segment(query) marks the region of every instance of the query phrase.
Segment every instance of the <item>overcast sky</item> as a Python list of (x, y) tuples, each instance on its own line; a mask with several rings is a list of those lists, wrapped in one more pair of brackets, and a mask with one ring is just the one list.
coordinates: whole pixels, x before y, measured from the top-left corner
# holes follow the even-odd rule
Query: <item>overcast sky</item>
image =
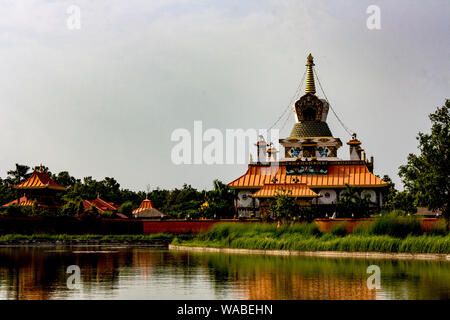
[[(320, 79), (330, 103), (346, 125), (357, 133), (368, 155), (375, 157), (375, 174), (388, 174), (399, 184), (398, 167), (406, 162), (407, 154), (417, 150), (416, 134), (420, 131), (429, 131), (430, 123), (427, 117), (450, 96), (449, 1), (347, 1), (242, 1), (136, 0), (99, 1), (11, 1), (0, 1), (0, 175), (3, 179), (16, 162), (33, 166), (43, 163), (53, 172), (66, 170), (76, 177), (92, 176), (98, 179), (108, 176), (115, 177), (123, 187), (135, 190), (145, 190), (147, 185), (174, 188), (186, 183), (199, 188), (209, 188), (216, 177), (227, 183), (245, 172), (247, 165), (173, 165), (170, 152), (176, 143), (170, 140), (171, 133), (179, 127), (192, 131), (194, 120), (202, 120), (204, 129), (267, 128), (282, 114), (294, 94), (303, 74), (307, 53), (312, 52)], [(348, 159), (348, 135), (330, 111), (328, 122), (335, 137), (340, 137), (344, 144), (339, 153), (340, 158)], [(377, 4), (381, 10), (381, 30), (369, 30), (366, 25), (368, 5)], [(77, 5), (81, 11), (81, 29), (71, 30), (67, 26), (69, 5)], [(288, 135), (295, 121), (292, 113), (280, 133), (283, 137)]]

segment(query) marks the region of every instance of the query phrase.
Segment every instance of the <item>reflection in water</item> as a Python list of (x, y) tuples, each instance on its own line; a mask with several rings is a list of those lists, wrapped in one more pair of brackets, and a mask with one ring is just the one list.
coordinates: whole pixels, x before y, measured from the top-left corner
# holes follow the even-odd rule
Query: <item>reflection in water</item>
[[(0, 247), (0, 299), (450, 299), (450, 263), (434, 261), (403, 261), (342, 259), (303, 257), (288, 257), (181, 252), (173, 252), (135, 247), (62, 247), (54, 250), (44, 247)], [(381, 290), (371, 290), (367, 288), (366, 282), (368, 275), (365, 270), (373, 263), (381, 268)], [(69, 275), (65, 271), (69, 265), (78, 265), (81, 270), (81, 289), (67, 289), (66, 282)]]

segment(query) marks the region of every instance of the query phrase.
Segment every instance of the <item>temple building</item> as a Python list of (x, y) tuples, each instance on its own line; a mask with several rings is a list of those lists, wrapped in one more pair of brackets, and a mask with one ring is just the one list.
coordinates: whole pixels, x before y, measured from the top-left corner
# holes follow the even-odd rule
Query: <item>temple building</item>
[(284, 153), (277, 159), (278, 150), (275, 149), (260, 136), (256, 144), (257, 150), (257, 161), (249, 163), (246, 173), (228, 184), (229, 187), (236, 191), (236, 209), (239, 216), (259, 216), (261, 211), (268, 205), (268, 199), (274, 198), (276, 194), (282, 191), (295, 198), (303, 205), (312, 205), (333, 212), (337, 201), (346, 189), (346, 185), (357, 188), (360, 195), (371, 200), (373, 208), (382, 207), (382, 191), (388, 184), (373, 174), (373, 157), (368, 161), (360, 142), (354, 133), (347, 143), (349, 147), (349, 160), (338, 159), (337, 152), (343, 145), (339, 138), (334, 137), (326, 121), (330, 105), (325, 99), (320, 99), (316, 94), (314, 75), (314, 62), (311, 54), (307, 57), (306, 83), (305, 94), (298, 99), (293, 105), (296, 121), (289, 136), (278, 141), (284, 148)]
[(24, 196), (3, 206), (6, 207), (11, 205), (32, 206), (36, 203), (38, 206), (52, 210), (61, 206), (58, 194), (67, 190), (67, 188), (59, 185), (51, 179), (50, 174), (41, 167), (39, 170), (35, 170), (27, 180), (12, 187)]

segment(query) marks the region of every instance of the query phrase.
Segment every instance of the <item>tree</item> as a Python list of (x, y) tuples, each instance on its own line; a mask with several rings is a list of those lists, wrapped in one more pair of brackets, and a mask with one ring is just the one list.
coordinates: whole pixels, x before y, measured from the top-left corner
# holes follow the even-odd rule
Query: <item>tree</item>
[(384, 175), (382, 180), (388, 183), (388, 187), (383, 193), (383, 210), (386, 211), (400, 210), (406, 213), (417, 213), (417, 208), (415, 204), (415, 197), (410, 192), (406, 191), (399, 191), (395, 189), (395, 185), (392, 180), (388, 175)]
[(66, 171), (62, 171), (52, 177), (56, 183), (57, 183), (62, 186), (66, 187), (73, 186), (77, 181), (74, 177), (70, 176), (70, 174)]
[(81, 199), (76, 199), (74, 200), (70, 199), (61, 207), (59, 211), (59, 215), (66, 216), (71, 216), (80, 215), (84, 213), (84, 207), (83, 203)]
[(388, 203), (397, 193), (398, 192), (395, 188), (395, 185), (389, 175), (384, 175), (382, 179), (382, 180), (388, 184), (388, 187), (385, 189), (383, 189), (382, 196), (383, 196), (384, 204)]
[(234, 194), (229, 187), (217, 179), (213, 181), (213, 189), (207, 193), (206, 199), (204, 199), (208, 201), (208, 206), (202, 210), (202, 216), (209, 218), (230, 218), (234, 216)]
[(29, 173), (30, 167), (25, 165), (21, 165), (16, 163), (15, 166), (16, 166), (15, 170), (11, 170), (7, 172), (8, 177), (5, 180), (11, 185), (15, 185), (20, 183), (24, 181), (30, 177), (32, 173)]
[(419, 155), (413, 154), (408, 154), (407, 164), (400, 166), (399, 173), (406, 190), (413, 194), (417, 205), (424, 206), (431, 210), (442, 210), (442, 214), (446, 220), (448, 229), (450, 222), (450, 206), (449, 208), (450, 197), (449, 193), (450, 185), (450, 100), (447, 99), (444, 106), (438, 107), (435, 113), (429, 115), (432, 125), (430, 134), (423, 133), (419, 132), (417, 139), (419, 142)]
[(121, 205), (119, 209), (119, 212), (129, 217), (132, 216), (133, 207), (133, 203), (131, 201), (127, 201)]
[(11, 188), (7, 181), (3, 180), (0, 177), (0, 210), (2, 205), (14, 200), (14, 193)]
[(285, 222), (288, 220), (292, 220), (296, 215), (297, 217), (298, 209), (296, 203), (296, 199), (290, 195), (292, 192), (281, 187), (279, 191), (275, 196), (275, 198), (269, 206), (269, 212), (273, 217), (277, 218), (279, 222)]
[(361, 196), (356, 188), (346, 185), (346, 190), (342, 194), (336, 205), (337, 216), (346, 217), (361, 218), (369, 215), (369, 213), (371, 202), (369, 198)]
[(410, 192), (406, 191), (397, 191), (393, 196), (386, 200), (383, 206), (386, 209), (390, 211), (396, 210), (400, 210), (405, 212), (406, 213), (415, 213), (417, 212), (417, 208), (415, 205), (415, 199), (414, 195)]

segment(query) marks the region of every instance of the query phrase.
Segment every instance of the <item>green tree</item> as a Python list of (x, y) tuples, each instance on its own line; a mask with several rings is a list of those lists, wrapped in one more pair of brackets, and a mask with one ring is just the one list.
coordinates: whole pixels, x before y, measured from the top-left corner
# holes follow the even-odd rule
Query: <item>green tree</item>
[(133, 208), (134, 210), (133, 203), (130, 201), (126, 201), (120, 206), (119, 211), (121, 213), (125, 215), (130, 217), (132, 214)]
[(59, 211), (59, 215), (66, 216), (71, 216), (80, 215), (84, 213), (84, 206), (82, 200), (79, 198), (75, 199), (70, 199), (61, 207)]
[(11, 187), (7, 181), (3, 180), (0, 177), (0, 208), (1, 210), (1, 206), (14, 200), (15, 195)]
[(62, 186), (67, 187), (72, 186), (78, 181), (73, 177), (66, 171), (62, 171), (52, 177), (56, 183), (57, 183)]
[(366, 197), (361, 196), (356, 188), (346, 185), (346, 190), (342, 194), (336, 204), (336, 211), (338, 217), (343, 217), (362, 218), (369, 215), (370, 211), (371, 201)]
[(233, 217), (235, 212), (234, 205), (234, 200), (235, 196), (233, 191), (226, 185), (219, 180), (217, 178), (213, 183), (213, 190), (209, 191), (206, 196), (206, 200), (208, 201), (208, 207), (203, 209), (201, 215), (207, 218), (229, 218)]
[(415, 205), (415, 198), (413, 194), (411, 192), (407, 191), (398, 191), (384, 203), (383, 208), (389, 210), (389, 211), (398, 210), (404, 211), (406, 213), (411, 213), (413, 214), (417, 212), (417, 208)]
[(446, 219), (448, 228), (450, 223), (450, 210), (449, 206), (450, 198), (449, 192), (450, 188), (450, 101), (448, 98), (443, 106), (439, 108), (434, 113), (429, 115), (432, 125), (430, 134), (423, 133), (419, 132), (417, 139), (419, 142), (419, 155), (413, 154), (408, 154), (407, 164), (400, 166), (399, 173), (406, 190), (410, 192), (415, 198), (416, 204), (420, 206), (425, 206), (431, 210), (442, 210), (442, 214)]
[(22, 165), (15, 163), (16, 168), (7, 172), (8, 177), (5, 179), (9, 184), (14, 185), (18, 184), (24, 181), (30, 177), (31, 173), (29, 172), (30, 168), (31, 167), (24, 165)]
[(414, 195), (407, 191), (399, 191), (395, 189), (395, 185), (392, 180), (388, 175), (384, 175), (382, 180), (388, 183), (388, 186), (383, 193), (383, 211), (388, 211), (388, 212), (396, 210), (400, 210), (406, 213), (412, 213), (412, 214), (417, 212), (417, 208), (415, 205), (415, 200)]
[(280, 188), (276, 195), (274, 200), (271, 203), (268, 210), (271, 215), (281, 222), (284, 223), (289, 220), (291, 220), (298, 215), (298, 208), (296, 204), (296, 198), (292, 197), (291, 191), (280, 187)]

